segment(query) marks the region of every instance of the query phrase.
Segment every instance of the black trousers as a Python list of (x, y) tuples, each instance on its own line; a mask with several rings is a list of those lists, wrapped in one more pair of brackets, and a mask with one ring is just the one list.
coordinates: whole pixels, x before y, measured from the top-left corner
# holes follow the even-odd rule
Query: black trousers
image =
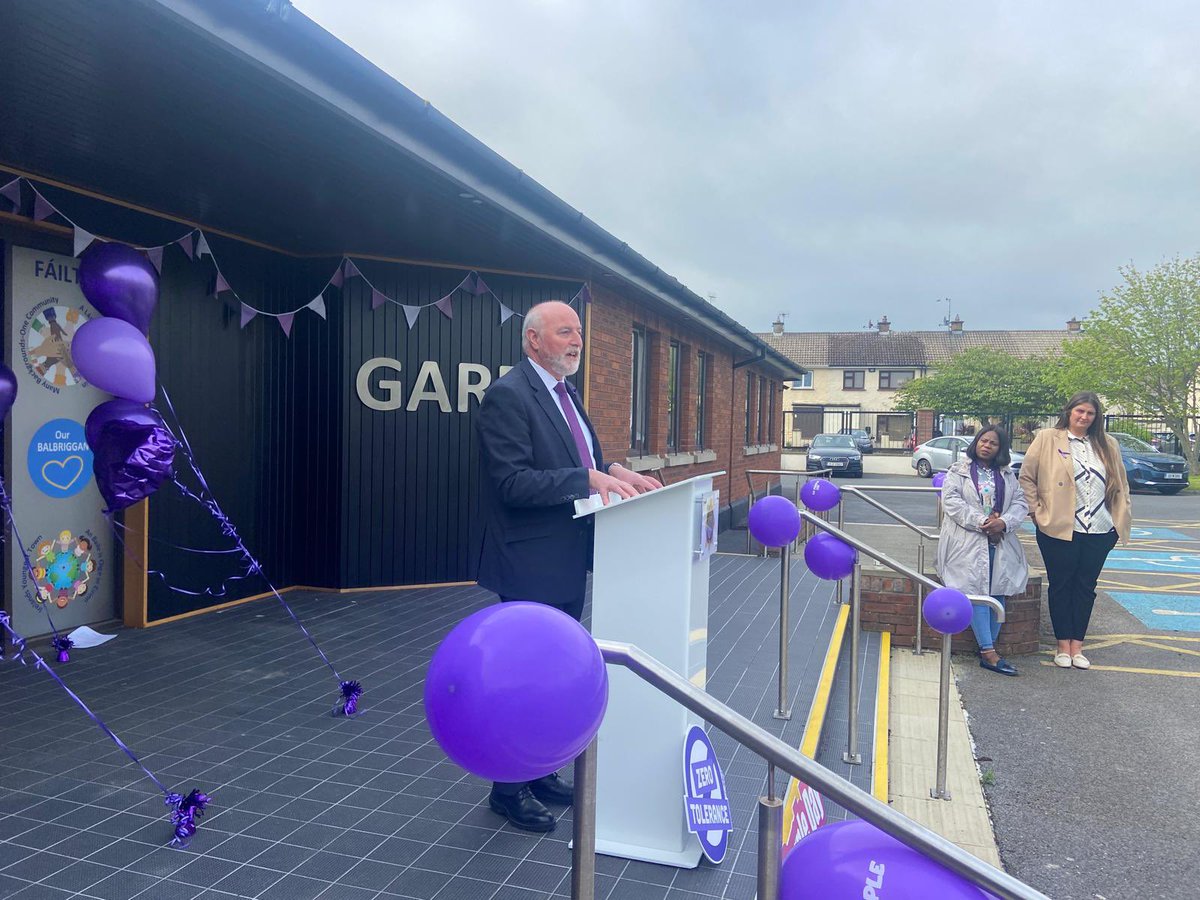
[[(502, 782), (493, 782), (493, 791), (497, 794), (509, 796), (514, 795), (529, 784), (529, 782), (510, 783)], [(584, 600), (566, 605), (548, 604), (554, 606), (569, 615), (577, 621), (581, 620), (584, 604)], [(524, 598), (510, 597), (499, 595), (499, 599), (503, 602), (521, 600)]]
[(1056, 639), (1084, 641), (1094, 605), (1096, 585), (1107, 556), (1116, 544), (1118, 537), (1115, 529), (1105, 534), (1091, 534), (1076, 532), (1070, 541), (1053, 538), (1038, 530), (1035, 537), (1047, 571), (1049, 610)]

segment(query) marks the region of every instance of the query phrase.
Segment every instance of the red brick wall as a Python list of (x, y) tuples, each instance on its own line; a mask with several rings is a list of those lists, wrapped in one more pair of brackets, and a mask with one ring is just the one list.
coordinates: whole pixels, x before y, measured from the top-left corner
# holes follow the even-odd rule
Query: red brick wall
[(926, 409), (917, 410), (916, 417), (916, 441), (918, 445), (925, 443), (933, 437), (934, 423), (934, 411)]
[[(680, 432), (679, 451), (712, 450), (718, 455), (714, 462), (669, 467), (663, 472), (669, 482), (676, 482), (701, 473), (722, 470), (728, 474), (717, 481), (724, 507), (747, 496), (745, 469), (780, 469), (779, 451), (746, 455), (744, 436), (746, 377), (753, 376), (757, 403), (757, 379), (761, 374), (777, 384), (776, 399), (781, 398), (780, 376), (762, 366), (747, 366), (734, 372), (733, 363), (742, 359), (746, 352), (701, 329), (687, 319), (651, 310), (601, 285), (593, 284), (587, 335), (588, 368), (585, 395), (588, 411), (609, 460), (623, 461), (629, 453), (632, 364), (632, 332), (635, 326), (645, 328), (648, 338), (649, 390), (648, 454), (665, 456), (668, 426), (666, 401), (668, 382), (670, 341), (682, 343)], [(695, 447), (696, 355), (700, 350), (708, 354), (707, 434), (704, 448)], [(782, 414), (776, 410), (776, 434), (770, 443), (781, 444)]]
[[(891, 631), (893, 644), (906, 647), (914, 646), (917, 606), (913, 582), (909, 578), (891, 573), (868, 574), (865, 570), (861, 577), (861, 627), (867, 631)], [(1005, 605), (1006, 620), (1001, 629), (997, 648), (1001, 655), (1017, 655), (1035, 653), (1038, 649), (1042, 579), (1037, 576), (1030, 578), (1024, 594), (1007, 598)], [(953, 638), (955, 652), (977, 653), (978, 648), (972, 631), (968, 628)], [(922, 640), (924, 648), (940, 648), (940, 635), (923, 623)]]

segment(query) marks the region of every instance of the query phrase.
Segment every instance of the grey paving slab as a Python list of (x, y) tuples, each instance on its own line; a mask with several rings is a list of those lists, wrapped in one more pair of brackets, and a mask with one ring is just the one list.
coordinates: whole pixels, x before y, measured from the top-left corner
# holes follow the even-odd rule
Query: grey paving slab
[[(294, 593), (287, 599), (342, 675), (364, 683), (363, 714), (350, 720), (330, 716), (337, 681), (273, 599), (150, 629), (120, 631), (117, 641), (76, 654), (57, 670), (171, 790), (200, 787), (214, 798), (189, 849), (169, 848), (170, 822), (157, 789), (82, 713), (44, 672), (7, 661), (0, 670), (0, 897), (156, 898), (409, 898), (446, 900), (562, 896), (569, 894), (569, 809), (556, 833), (539, 836), (516, 831), (486, 809), (487, 784), (450, 764), (430, 737), (422, 709), (423, 678), (430, 656), (445, 633), (465, 615), (494, 601), (489, 593), (472, 586), (342, 595)], [(764, 728), (797, 746), (836, 615), (829, 586), (793, 563), (790, 598), (790, 720), (776, 720), (779, 562), (718, 554), (711, 567), (708, 690)], [(727, 862), (690, 871), (601, 857), (598, 864), (600, 897), (753, 897), (756, 799), (765, 786), (766, 765), (719, 732), (712, 737), (730, 778), (736, 828)]]

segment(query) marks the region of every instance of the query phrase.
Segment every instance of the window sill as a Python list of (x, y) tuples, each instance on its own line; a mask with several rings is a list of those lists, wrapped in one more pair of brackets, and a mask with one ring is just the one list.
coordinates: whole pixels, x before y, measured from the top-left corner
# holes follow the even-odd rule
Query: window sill
[(717, 458), (717, 454), (715, 450), (699, 450), (694, 452), (694, 459), (697, 464), (710, 462), (714, 462)]
[(650, 471), (664, 467), (664, 457), (656, 455), (646, 455), (648, 456), (630, 457), (621, 462), (623, 466), (635, 472), (643, 472)]
[(668, 468), (695, 464), (695, 454), (683, 452), (684, 453), (667, 453), (664, 458), (664, 467)]

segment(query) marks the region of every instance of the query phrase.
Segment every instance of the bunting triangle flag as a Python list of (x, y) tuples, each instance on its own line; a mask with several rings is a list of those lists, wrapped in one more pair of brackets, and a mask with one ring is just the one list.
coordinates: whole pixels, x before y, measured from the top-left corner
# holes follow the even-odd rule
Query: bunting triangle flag
[(182, 248), (189, 259), (194, 259), (193, 244), (193, 232), (189, 232), (175, 242)]
[(343, 275), (345, 279), (356, 277), (360, 277), (361, 273), (356, 264), (351, 259), (346, 258), (343, 265)]
[(338, 266), (335, 272), (331, 277), (328, 283), (337, 288), (341, 288), (344, 280), (344, 265), (346, 261), (344, 257), (343, 261)]
[(492, 293), (494, 294), (484, 281), (480, 275), (476, 274), (476, 289), (474, 292), (476, 296), (480, 296), (486, 293)]
[(476, 272), (470, 272), (464, 282), (462, 286), (468, 292), (475, 296), (479, 296), (481, 292), (479, 287), (480, 283), (479, 277)]
[(242, 301), (241, 306), (240, 327), (244, 329), (249, 322), (256, 316), (258, 311), (243, 302)]
[(230, 291), (231, 288), (223, 275), (218, 268), (216, 273), (216, 277), (212, 296), (217, 297), (221, 292)]
[(163, 246), (146, 248), (146, 252), (149, 259), (154, 266), (157, 272), (161, 275), (162, 270)]
[(205, 234), (200, 230), (196, 239), (195, 250), (195, 258), (199, 259), (206, 255), (212, 256), (212, 252), (207, 241)]
[(319, 294), (306, 306), (311, 309), (323, 319), (326, 319), (326, 308), (323, 295)]
[(75, 226), (73, 236), (74, 256), (77, 257), (96, 239), (94, 235), (78, 226)]
[(289, 313), (280, 314), (277, 319), (286, 336), (290, 338), (290, 333), (295, 315), (294, 311)]
[(437, 301), (434, 305), (448, 318), (453, 318), (453, 311), (452, 294), (449, 294)]
[(503, 324), (513, 315), (513, 311), (507, 307), (503, 303), (499, 303), (500, 316), (499, 319), (500, 324)]
[(20, 178), (16, 178), (9, 182), (2, 188), (0, 188), (0, 195), (11, 202), (14, 208), (14, 212), (20, 209), (21, 199)]
[(56, 208), (48, 201), (35, 189), (35, 198), (33, 214), (34, 221), (41, 221), (47, 218), (52, 214), (57, 212)]
[(372, 300), (371, 305), (372, 311), (383, 305), (388, 299), (382, 292), (375, 288), (372, 288)]
[(402, 305), (408, 325), (410, 329), (414, 327), (422, 307), (418, 306)]
[(578, 295), (581, 299), (581, 303), (586, 306), (592, 302), (592, 297), (589, 285), (586, 282), (581, 288)]

